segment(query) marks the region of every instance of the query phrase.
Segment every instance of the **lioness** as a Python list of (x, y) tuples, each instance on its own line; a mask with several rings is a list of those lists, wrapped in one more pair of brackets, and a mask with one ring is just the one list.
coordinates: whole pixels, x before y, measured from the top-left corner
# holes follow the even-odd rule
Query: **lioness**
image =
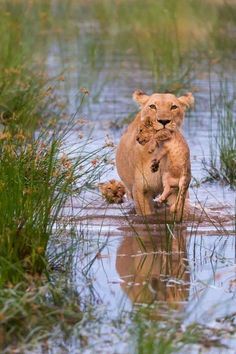
[[(136, 140), (140, 125), (144, 122), (150, 120), (155, 122), (155, 128), (157, 131), (165, 128), (167, 124), (171, 125), (172, 130), (178, 129), (183, 122), (185, 110), (193, 105), (194, 99), (191, 93), (178, 98), (172, 94), (161, 94), (155, 93), (149, 96), (141, 91), (135, 91), (133, 95), (134, 100), (140, 104), (141, 110), (128, 127), (121, 139), (117, 149), (116, 158), (116, 165), (118, 173), (126, 188), (129, 195), (133, 198), (137, 214), (147, 215), (155, 213), (153, 198), (163, 192), (162, 178), (161, 178), (163, 169), (166, 163), (166, 158), (161, 162), (159, 170), (153, 174), (150, 168), (154, 156), (148, 152), (148, 144), (144, 145), (139, 144)], [(167, 197), (167, 203), (171, 206), (175, 204), (178, 196), (178, 190)]]

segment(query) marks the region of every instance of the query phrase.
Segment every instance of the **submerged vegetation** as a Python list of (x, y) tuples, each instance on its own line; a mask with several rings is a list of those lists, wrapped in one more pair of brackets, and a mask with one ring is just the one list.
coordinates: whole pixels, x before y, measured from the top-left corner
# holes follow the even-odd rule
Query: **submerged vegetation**
[[(65, 334), (72, 326), (81, 321), (83, 316), (78, 296), (72, 293), (70, 288), (62, 284), (57, 283), (53, 285), (49, 283), (43, 284), (41, 279), (32, 278), (31, 283), (28, 278), (28, 286), (27, 290), (23, 284), (19, 284), (15, 287), (5, 288), (0, 288), (0, 306), (1, 310), (0, 315), (0, 347), (2, 353), (23, 352), (27, 350), (31, 350), (41, 344), (46, 350), (47, 344), (47, 340), (50, 335), (56, 339), (60, 332)], [(57, 323), (59, 328), (55, 328)]]
[[(139, 354), (147, 354), (151, 353), (155, 354), (184, 353), (191, 352), (193, 347), (195, 347), (197, 353), (200, 347), (206, 350), (212, 348), (223, 350), (227, 349), (226, 345), (222, 343), (222, 338), (231, 336), (230, 330), (225, 330), (221, 328), (216, 329), (206, 325), (197, 323), (193, 323), (184, 327), (182, 318), (178, 318), (178, 313), (169, 314), (171, 319), (162, 322), (150, 320), (149, 315), (150, 308), (149, 310), (140, 308), (135, 315), (134, 323), (133, 334), (137, 339), (136, 350), (135, 352)], [(163, 311), (161, 307), (155, 311)]]
[[(226, 348), (224, 337), (235, 335), (235, 323), (231, 313), (217, 319), (222, 325), (217, 329), (195, 322), (186, 325), (180, 311), (194, 297), (188, 288), (195, 288), (199, 280), (190, 279), (191, 267), (200, 266), (215, 259), (223, 267), (226, 263), (228, 268), (235, 266), (231, 252), (228, 257), (224, 252), (224, 236), (229, 239), (236, 231), (216, 218), (214, 222), (204, 209), (199, 214), (206, 217), (212, 240), (217, 234), (217, 240), (208, 247), (203, 240), (208, 231), (198, 231), (200, 221), (193, 221), (192, 225), (180, 225), (176, 235), (173, 226), (164, 221), (162, 226), (145, 219), (136, 231), (127, 209), (110, 209), (99, 204), (97, 220), (88, 213), (95, 208), (97, 195), (94, 188), (113, 157), (107, 149), (112, 143), (101, 138), (99, 130), (84, 127), (86, 114), (106, 130), (107, 120), (116, 119), (118, 128), (123, 128), (125, 119), (132, 109), (125, 107), (119, 96), (130, 96), (135, 88), (177, 93), (193, 90), (197, 96), (202, 84), (209, 83), (210, 119), (210, 156), (205, 156), (204, 165), (210, 181), (223, 181), (231, 186), (236, 187), (236, 159), (235, 92), (230, 85), (221, 87), (219, 97), (213, 97), (210, 69), (221, 83), (225, 78), (225, 68), (228, 80), (234, 69), (234, 47), (236, 19), (236, 8), (233, 1), (171, 0), (126, 1), (96, 0), (91, 2), (70, 0), (14, 0), (0, 2), (1, 17), (0, 88), (0, 352), (7, 353), (40, 350), (46, 352), (55, 347), (76, 354), (84, 349), (96, 353), (96, 343), (103, 349), (109, 344), (109, 352), (126, 353), (170, 353), (188, 349), (194, 343), (200, 348)], [(130, 306), (126, 312), (119, 303), (117, 312), (106, 308), (105, 282), (117, 285)], [(130, 225), (118, 229), (120, 239), (115, 262), (109, 262), (117, 241), (116, 237), (109, 237), (118, 220)], [(93, 285), (102, 269), (108, 271), (113, 267), (117, 273), (104, 276), (98, 287)], [(189, 244), (172, 249), (181, 232)], [(196, 295), (201, 296), (203, 284), (207, 290), (212, 281), (203, 279)], [(235, 293), (235, 278), (226, 289), (231, 294)], [(164, 241), (160, 248), (158, 243), (164, 231)], [(113, 217), (107, 227), (106, 220), (110, 217), (110, 212)], [(145, 82), (139, 72), (149, 77)], [(110, 297), (111, 303), (115, 302), (115, 297)], [(93, 269), (98, 266), (99, 272)]]

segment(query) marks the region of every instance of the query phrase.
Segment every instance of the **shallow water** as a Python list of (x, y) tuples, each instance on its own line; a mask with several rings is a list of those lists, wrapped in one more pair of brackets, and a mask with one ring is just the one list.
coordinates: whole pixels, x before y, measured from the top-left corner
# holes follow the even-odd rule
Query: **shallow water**
[[(196, 322), (213, 327), (220, 326), (218, 319), (230, 315), (235, 312), (236, 270), (235, 258), (236, 254), (235, 231), (232, 218), (228, 216), (223, 217), (211, 209), (211, 220), (207, 217), (201, 215), (200, 211), (195, 211), (194, 218), (189, 215), (189, 220), (182, 224), (174, 226), (163, 221), (168, 217), (163, 210), (158, 212), (156, 216), (144, 219), (135, 215), (131, 204), (127, 202), (121, 206), (107, 206), (100, 197), (91, 194), (91, 203), (76, 215), (76, 210), (80, 210), (79, 205), (74, 204), (74, 221), (78, 226), (79, 232), (85, 234), (84, 247), (79, 246), (74, 255), (74, 281), (77, 290), (84, 302), (95, 304), (96, 312), (82, 327), (82, 332), (89, 341), (83, 350), (86, 354), (91, 352), (106, 353), (135, 353), (136, 339), (129, 335), (129, 329), (133, 327), (130, 316), (141, 308), (148, 309), (149, 319), (155, 322), (181, 318), (181, 322), (183, 327)], [(79, 353), (82, 349), (76, 339), (70, 349), (72, 353)], [(227, 340), (227, 344), (234, 348), (235, 342)], [(191, 353), (198, 352), (198, 346), (196, 350), (192, 349)], [(218, 226), (220, 220), (223, 226)]]
[[(194, 186), (196, 180), (200, 181), (205, 175), (202, 166), (202, 158), (210, 158), (210, 141), (217, 132), (217, 110), (212, 111), (210, 100), (217, 105), (222, 88), (222, 70), (216, 66), (211, 73), (202, 63), (198, 69), (193, 69), (189, 90), (195, 89), (196, 104), (194, 110), (186, 115), (183, 131), (190, 147), (193, 182), (190, 191), (192, 213), (184, 224), (172, 226), (170, 219), (163, 210), (157, 213), (156, 217), (144, 219), (135, 215), (132, 204), (127, 201), (120, 206), (107, 205), (98, 194), (97, 190), (85, 194), (82, 209), (80, 201), (73, 200), (73, 211), (69, 204), (67, 213), (74, 218), (80, 235), (82, 229), (86, 235), (83, 248), (77, 249), (74, 256), (74, 280), (76, 288), (82, 299), (97, 305), (97, 314), (99, 321), (89, 320), (83, 325), (81, 331), (88, 340), (82, 349), (75, 338), (64, 345), (72, 353), (135, 353), (137, 339), (129, 335), (129, 329), (132, 325), (131, 315), (140, 307), (148, 307), (150, 319), (154, 322), (161, 322), (165, 318), (180, 318), (183, 327), (196, 322), (214, 327), (218, 326), (218, 319), (235, 313), (236, 277), (235, 205), (236, 198), (235, 191), (218, 183), (199, 183), (198, 187)], [(98, 76), (101, 83), (101, 91), (98, 82), (91, 86), (91, 96), (80, 114), (91, 122), (89, 126), (84, 132), (85, 136), (92, 129), (92, 139), (88, 147), (90, 151), (103, 145), (107, 133), (117, 144), (124, 128), (117, 128), (120, 122), (137, 109), (131, 98), (133, 92), (137, 87), (151, 93), (154, 85), (152, 74), (146, 67), (141, 67), (134, 56), (127, 55), (108, 58)], [(73, 70), (70, 74), (70, 83), (71, 113), (75, 110), (76, 104), (74, 98), (78, 73)], [(230, 65), (224, 79), (228, 76), (228, 94), (233, 96), (236, 78)], [(49, 67), (58, 69), (57, 51), (54, 46), (49, 58)], [(75, 130), (67, 144), (74, 147), (80, 144), (79, 133)], [(106, 181), (112, 178), (119, 179), (114, 168), (102, 176), (101, 181)], [(235, 345), (235, 341), (227, 339), (226, 343), (230, 348), (223, 353), (234, 353)], [(186, 352), (198, 352), (199, 347), (187, 348)], [(222, 353), (221, 349), (213, 348), (212, 353)], [(99, 95), (94, 100), (93, 91), (99, 91)], [(71, 66), (75, 64), (71, 58)], [(113, 151), (110, 158), (114, 158)], [(86, 251), (88, 256), (84, 257)]]
[[(153, 220), (144, 220), (134, 214), (133, 205), (127, 202), (121, 206), (108, 206), (95, 191), (86, 195), (87, 207), (83, 206), (82, 210), (79, 202), (74, 201), (73, 214), (79, 229), (86, 229), (88, 248), (92, 239), (94, 250), (83, 262), (75, 261), (75, 282), (79, 295), (85, 299), (92, 296), (92, 302), (98, 303), (99, 315), (103, 314), (98, 329), (90, 323), (85, 331), (89, 345), (83, 349), (85, 353), (93, 352), (95, 345), (97, 353), (135, 353), (135, 339), (129, 336), (124, 329), (129, 327), (131, 321), (128, 314), (134, 313), (137, 306), (150, 306), (150, 319), (161, 322), (165, 316), (172, 318), (181, 316), (183, 326), (197, 322), (215, 327), (219, 318), (231, 315), (235, 310), (236, 280), (236, 254), (234, 214), (235, 192), (228, 187), (215, 183), (211, 184), (203, 183), (197, 188), (192, 186), (190, 193), (193, 215), (186, 223), (172, 230), (171, 224), (165, 225), (165, 213), (160, 214)], [(204, 100), (196, 94), (197, 98), (195, 111), (187, 116), (184, 126), (184, 133), (190, 146), (191, 153), (192, 175), (199, 180), (204, 176), (201, 160), (209, 157), (209, 130), (216, 131), (216, 120), (211, 122), (209, 112), (203, 110)], [(93, 136), (96, 142), (90, 145), (91, 150), (99, 144), (103, 144), (107, 132), (118, 143), (122, 130), (108, 129), (108, 123), (119, 117), (124, 117), (135, 108), (130, 98), (122, 97), (120, 86), (116, 93), (119, 98), (110, 102), (105, 93), (100, 98), (101, 113), (93, 112), (95, 118)], [(102, 176), (102, 182), (113, 178), (120, 179), (114, 169)], [(86, 270), (86, 278), (90, 285), (81, 281), (81, 267)], [(80, 352), (77, 348), (78, 343), (76, 341), (70, 352)], [(122, 89), (130, 95), (134, 87), (126, 87)], [(235, 342), (227, 340), (227, 345), (234, 349)], [(74, 260), (81, 259), (79, 249)], [(112, 97), (116, 88), (108, 90)], [(116, 322), (123, 320), (123, 324), (117, 327)], [(191, 347), (192, 352), (198, 352), (198, 348)], [(223, 349), (226, 354), (234, 351)], [(206, 86), (206, 82), (201, 82), (202, 87)], [(212, 352), (222, 352), (216, 348)], [(73, 138), (76, 144), (76, 132)], [(122, 106), (122, 113), (117, 113)], [(166, 244), (167, 238), (171, 244)], [(160, 304), (165, 307), (160, 310)], [(87, 270), (86, 264), (90, 264)]]

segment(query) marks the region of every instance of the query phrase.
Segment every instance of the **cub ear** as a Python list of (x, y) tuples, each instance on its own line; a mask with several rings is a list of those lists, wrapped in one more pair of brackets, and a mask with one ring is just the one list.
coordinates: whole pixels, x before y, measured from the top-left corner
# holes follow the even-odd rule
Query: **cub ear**
[(133, 94), (133, 98), (138, 104), (142, 106), (145, 105), (149, 98), (149, 96), (147, 94), (140, 90), (136, 90)]
[(192, 108), (194, 105), (194, 101), (195, 101), (193, 96), (190, 92), (185, 95), (178, 98), (178, 99), (180, 102), (183, 108), (186, 109)]

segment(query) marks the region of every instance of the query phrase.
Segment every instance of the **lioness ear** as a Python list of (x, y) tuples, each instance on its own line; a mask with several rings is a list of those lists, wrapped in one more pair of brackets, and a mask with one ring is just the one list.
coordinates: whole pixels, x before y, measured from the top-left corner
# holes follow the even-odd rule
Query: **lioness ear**
[(133, 99), (142, 106), (148, 101), (149, 97), (147, 94), (140, 90), (136, 90), (133, 94)]
[(191, 94), (190, 92), (185, 95), (178, 98), (178, 99), (183, 107), (184, 109), (188, 109), (193, 107), (194, 103), (194, 98), (192, 94), (192, 92)]

